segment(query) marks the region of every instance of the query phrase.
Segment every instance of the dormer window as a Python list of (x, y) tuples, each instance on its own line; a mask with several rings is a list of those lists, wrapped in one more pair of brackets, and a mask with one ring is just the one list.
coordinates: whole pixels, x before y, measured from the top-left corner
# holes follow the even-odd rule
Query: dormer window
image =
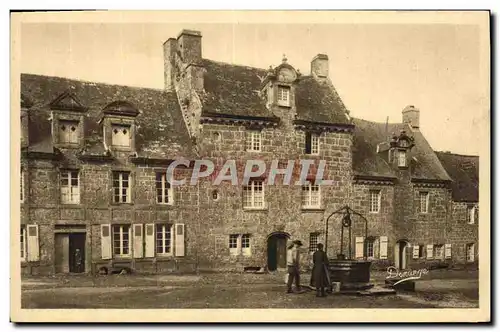
[(113, 146), (124, 147), (130, 147), (131, 135), (130, 125), (118, 125), (114, 124), (110, 127), (112, 127), (112, 144)]
[(289, 107), (290, 105), (290, 87), (284, 86), (278, 86), (277, 91), (277, 101), (279, 106), (284, 106)]
[(79, 122), (77, 121), (60, 120), (59, 123), (59, 142), (63, 144), (78, 144), (79, 134)]

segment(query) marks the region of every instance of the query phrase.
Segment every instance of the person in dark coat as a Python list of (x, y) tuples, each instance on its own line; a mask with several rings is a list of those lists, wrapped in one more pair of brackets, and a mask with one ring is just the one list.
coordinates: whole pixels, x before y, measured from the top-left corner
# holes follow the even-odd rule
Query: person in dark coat
[(327, 253), (323, 251), (323, 244), (319, 243), (317, 245), (318, 249), (314, 252), (313, 257), (312, 281), (312, 285), (316, 288), (316, 292), (317, 292), (316, 296), (321, 297), (325, 297), (325, 287), (329, 287), (329, 280), (327, 275), (328, 261)]

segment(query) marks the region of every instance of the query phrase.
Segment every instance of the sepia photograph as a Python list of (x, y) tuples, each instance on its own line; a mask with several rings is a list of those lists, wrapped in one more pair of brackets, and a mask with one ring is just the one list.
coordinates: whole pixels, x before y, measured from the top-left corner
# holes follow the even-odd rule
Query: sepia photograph
[(489, 11), (321, 12), (276, 11), (178, 12), (83, 12), (11, 13), (11, 318), (13, 322), (201, 321), (361, 322), (370, 321), (485, 322), (490, 320), (490, 19)]

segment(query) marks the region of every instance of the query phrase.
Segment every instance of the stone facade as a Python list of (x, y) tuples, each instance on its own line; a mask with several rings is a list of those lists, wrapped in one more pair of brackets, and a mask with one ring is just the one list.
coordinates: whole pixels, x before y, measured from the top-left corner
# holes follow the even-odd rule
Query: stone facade
[[(76, 247), (84, 249), (84, 267), (77, 272), (97, 273), (105, 267), (155, 273), (180, 271), (221, 270), (241, 271), (249, 267), (273, 270), (282, 268), (284, 247), (289, 239), (301, 239), (306, 253), (319, 242), (325, 242), (328, 228), (327, 254), (334, 259), (340, 251), (341, 216), (331, 214), (346, 205), (367, 218), (367, 225), (361, 217), (353, 215), (351, 240), (344, 238), (343, 249), (352, 259), (371, 259), (375, 269), (394, 265), (400, 268), (467, 263), (473, 250), (476, 263), (478, 222), (467, 222), (468, 207), (478, 200), (463, 201), (455, 199), (455, 183), (465, 180), (453, 176), (432, 150), (419, 129), (419, 110), (410, 105), (404, 109), (401, 124), (380, 124), (351, 118), (328, 76), (328, 56), (321, 54), (311, 60), (311, 75), (302, 75), (284, 58), (280, 66), (267, 70), (219, 63), (201, 58), (201, 33), (184, 30), (180, 35), (165, 42), (165, 90), (142, 89), (30, 75), (22, 75), (22, 177), (21, 230), (23, 274), (45, 274), (71, 272), (76, 258), (71, 258)], [(247, 160), (264, 161), (268, 171), (253, 180), (263, 181), (264, 205), (250, 208), (244, 202), (243, 171)], [(317, 174), (320, 161), (325, 161), (324, 179), (333, 181), (328, 185), (320, 185), (319, 204), (307, 207), (301, 203), (307, 191), (295, 183), (300, 172), (299, 160), (312, 160), (308, 181)], [(175, 179), (187, 178), (187, 184), (172, 187), (173, 200), (166, 204), (158, 204), (157, 174), (164, 173), (172, 161), (181, 157), (190, 161), (189, 166), (175, 170)], [(78, 203), (68, 205), (62, 201), (62, 171), (73, 170), (78, 176)], [(129, 172), (131, 187), (129, 202), (116, 203), (113, 175), (115, 171)], [(215, 173), (190, 186), (189, 181), (198, 159), (211, 160), (215, 166)], [(60, 120), (77, 121), (78, 140), (70, 145), (59, 142)], [(271, 164), (283, 170), (289, 160), (296, 161), (291, 185), (283, 185), (283, 176), (278, 174), (274, 185), (268, 185)], [(227, 180), (218, 185), (213, 182), (227, 160), (235, 160), (239, 183), (234, 186)], [(130, 144), (124, 147), (113, 146), (113, 124), (129, 128)], [(258, 132), (259, 147), (255, 152), (248, 149), (248, 132)], [(158, 238), (157, 230), (165, 225), (172, 226), (168, 237)], [(117, 238), (128, 251), (126, 255), (115, 255)], [(114, 225), (129, 225), (129, 233), (114, 233)], [(158, 253), (159, 244), (171, 248), (168, 255)], [(423, 192), (427, 195), (425, 211), (421, 211)], [(317, 151), (310, 150), (313, 135), (317, 143)]]

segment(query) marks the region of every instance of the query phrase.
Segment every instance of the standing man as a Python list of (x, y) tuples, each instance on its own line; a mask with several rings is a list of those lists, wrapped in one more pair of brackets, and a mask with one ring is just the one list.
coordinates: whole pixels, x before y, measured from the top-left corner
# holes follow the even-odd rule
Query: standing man
[(287, 289), (287, 293), (293, 293), (292, 288), (292, 284), (295, 279), (295, 284), (297, 292), (300, 292), (300, 274), (299, 270), (300, 266), (300, 247), (302, 246), (302, 242), (300, 240), (296, 240), (288, 247), (287, 254), (287, 262), (288, 274)]
[(328, 275), (327, 276), (328, 270), (328, 260), (326, 252), (323, 251), (323, 244), (318, 242), (317, 249), (313, 255), (313, 260), (312, 283), (316, 289), (317, 294), (315, 295), (318, 297), (325, 297), (325, 287), (329, 286)]

